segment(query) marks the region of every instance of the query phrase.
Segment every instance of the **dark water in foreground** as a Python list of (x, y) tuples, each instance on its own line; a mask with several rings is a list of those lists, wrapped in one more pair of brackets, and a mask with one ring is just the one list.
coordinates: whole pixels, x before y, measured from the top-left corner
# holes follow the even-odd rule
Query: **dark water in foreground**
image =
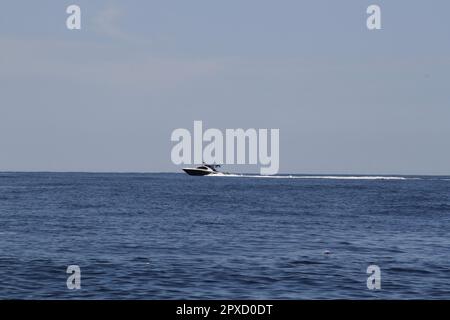
[[(32, 298), (167, 299), (188, 298), (243, 299), (390, 298), (450, 298), (450, 178), (439, 177), (399, 180), (313, 178), (309, 179), (230, 177), (192, 177), (182, 174), (102, 174), (0, 173), (0, 298), (28, 299)], [(381, 291), (371, 291), (366, 288), (366, 268), (374, 263), (381, 268)], [(67, 265), (79, 265), (81, 269), (81, 290), (67, 290)]]

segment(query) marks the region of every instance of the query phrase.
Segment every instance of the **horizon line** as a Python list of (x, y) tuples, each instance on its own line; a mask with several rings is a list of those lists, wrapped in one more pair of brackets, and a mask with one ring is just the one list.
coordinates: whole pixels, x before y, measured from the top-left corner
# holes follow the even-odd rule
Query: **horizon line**
[[(0, 174), (9, 173), (43, 173), (66, 174), (185, 174), (181, 171), (69, 171), (35, 170), (18, 171), (16, 170), (0, 170)], [(439, 177), (443, 177), (450, 176), (450, 174), (414, 174), (410, 173), (406, 174), (394, 173), (335, 173), (331, 172), (323, 173), (287, 173), (281, 172), (276, 174), (267, 176), (289, 175), (310, 176), (314, 175), (319, 176), (401, 176), (408, 176)], [(261, 175), (257, 172), (234, 172), (231, 174), (256, 175)], [(260, 176), (266, 176), (265, 174)]]

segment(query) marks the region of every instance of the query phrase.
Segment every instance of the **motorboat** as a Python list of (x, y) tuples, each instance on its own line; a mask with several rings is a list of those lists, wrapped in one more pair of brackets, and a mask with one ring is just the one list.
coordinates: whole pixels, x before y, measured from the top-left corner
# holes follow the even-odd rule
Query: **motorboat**
[(183, 168), (182, 170), (186, 172), (188, 175), (197, 176), (202, 176), (220, 174), (220, 172), (216, 169), (220, 167), (220, 165), (212, 164), (211, 165), (203, 163), (202, 165), (195, 168)]

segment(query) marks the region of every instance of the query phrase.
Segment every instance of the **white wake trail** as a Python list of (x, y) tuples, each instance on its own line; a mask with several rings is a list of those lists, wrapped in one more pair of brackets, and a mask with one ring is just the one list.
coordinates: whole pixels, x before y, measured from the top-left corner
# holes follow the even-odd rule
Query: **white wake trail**
[(254, 178), (279, 179), (322, 179), (345, 180), (402, 180), (417, 179), (421, 178), (409, 178), (397, 176), (311, 176), (305, 175), (301, 176), (293, 175), (275, 175), (271, 176), (265, 175), (256, 175), (238, 174), (234, 174), (218, 173), (220, 174), (209, 175), (207, 176), (214, 177), (231, 177)]

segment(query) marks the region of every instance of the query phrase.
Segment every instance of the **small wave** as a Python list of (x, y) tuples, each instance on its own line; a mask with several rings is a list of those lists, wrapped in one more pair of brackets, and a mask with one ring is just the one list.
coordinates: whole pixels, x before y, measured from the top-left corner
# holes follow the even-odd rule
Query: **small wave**
[(17, 233), (18, 232), (6, 231), (4, 232), (0, 232), (0, 236), (6, 235), (4, 236), (16, 235)]

